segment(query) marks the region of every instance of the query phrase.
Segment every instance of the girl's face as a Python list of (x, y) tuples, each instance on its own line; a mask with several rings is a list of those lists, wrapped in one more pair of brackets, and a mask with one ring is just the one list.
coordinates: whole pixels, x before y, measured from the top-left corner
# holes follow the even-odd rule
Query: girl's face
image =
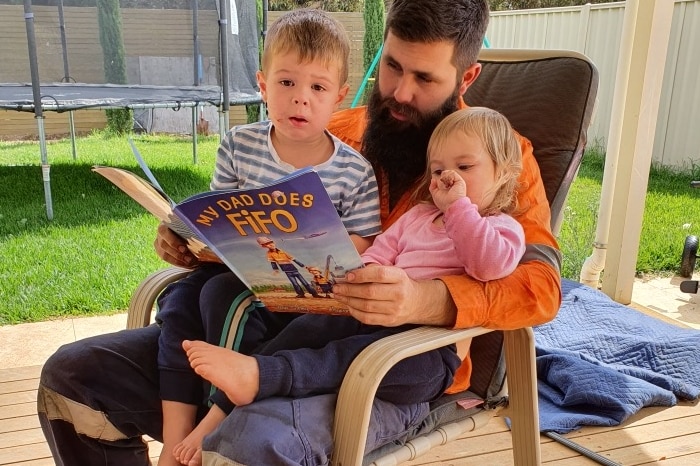
[(473, 203), (477, 205), (480, 212), (491, 205), (495, 196), (496, 174), (495, 164), (478, 137), (459, 131), (453, 131), (440, 146), (439, 151), (430, 154), (429, 163), (429, 169), (433, 179), (439, 179), (441, 171), (450, 169), (456, 171), (465, 182), (467, 187), (467, 195)]
[(297, 53), (288, 53), (272, 57), (269, 68), (264, 72), (258, 71), (257, 77), (263, 98), (268, 106), (268, 115), (274, 126), (276, 134), (297, 142), (309, 141), (322, 136), (332, 114), (338, 107), (348, 92), (348, 86), (340, 81), (339, 65), (332, 62), (328, 67), (321, 61), (300, 62)]

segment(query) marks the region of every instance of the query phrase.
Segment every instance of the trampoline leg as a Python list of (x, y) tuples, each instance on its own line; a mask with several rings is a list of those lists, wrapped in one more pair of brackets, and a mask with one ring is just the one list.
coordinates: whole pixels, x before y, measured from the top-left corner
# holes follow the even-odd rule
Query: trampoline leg
[(42, 176), (43, 180), (47, 217), (49, 220), (53, 220), (53, 213), (50, 182), (50, 168), (48, 160), (44, 124), (44, 116), (40, 117), (36, 117), (40, 141), (40, 148), (42, 168)]
[(73, 110), (69, 111), (69, 128), (71, 140), (71, 144), (73, 160), (77, 160), (77, 154), (75, 138), (74, 112), (72, 111)]
[(197, 147), (198, 137), (197, 125), (198, 115), (198, 107), (196, 104), (192, 109), (192, 129), (193, 151), (193, 162), (196, 166), (198, 160), (197, 155), (198, 155), (197, 151), (198, 145)]
[(224, 139), (225, 135), (228, 130), (227, 123), (227, 121), (224, 110), (220, 110), (219, 113), (219, 130), (220, 142)]

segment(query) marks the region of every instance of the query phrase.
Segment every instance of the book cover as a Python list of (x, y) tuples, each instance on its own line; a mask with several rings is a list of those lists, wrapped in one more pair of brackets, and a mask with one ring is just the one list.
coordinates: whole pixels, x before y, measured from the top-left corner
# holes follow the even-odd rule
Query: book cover
[(175, 205), (173, 210), (265, 304), (270, 309), (277, 312), (308, 312), (342, 314), (348, 313), (345, 306), (333, 299), (331, 289), (333, 284), (344, 279), (346, 272), (364, 266), (318, 174), (311, 167), (293, 173), (266, 187), (246, 190), (216, 191), (195, 195)]
[(130, 171), (115, 167), (95, 166), (92, 170), (105, 177), (187, 241), (188, 247), (200, 261), (224, 262), (271, 310), (279, 312), (307, 312), (331, 314), (347, 314), (347, 308), (332, 297), (332, 284), (344, 279), (347, 271), (364, 266), (318, 174), (310, 167), (293, 173), (266, 187), (248, 190), (210, 191), (194, 195), (177, 204), (164, 192), (130, 139), (132, 150), (148, 181)]

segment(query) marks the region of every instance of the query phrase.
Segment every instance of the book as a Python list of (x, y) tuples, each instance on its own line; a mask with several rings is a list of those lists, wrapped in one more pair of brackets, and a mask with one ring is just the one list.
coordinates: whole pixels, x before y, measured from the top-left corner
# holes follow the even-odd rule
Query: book
[(95, 166), (92, 170), (105, 177), (186, 240), (191, 251), (201, 260), (217, 260), (227, 265), (270, 310), (278, 312), (296, 312), (332, 314), (347, 314), (347, 307), (333, 298), (332, 285), (345, 279), (346, 272), (364, 266), (318, 174), (311, 167), (299, 170), (269, 185), (257, 189), (213, 191), (196, 194), (178, 203), (173, 202), (165, 193), (157, 182), (141, 157), (134, 152), (150, 182), (130, 171), (115, 167)]

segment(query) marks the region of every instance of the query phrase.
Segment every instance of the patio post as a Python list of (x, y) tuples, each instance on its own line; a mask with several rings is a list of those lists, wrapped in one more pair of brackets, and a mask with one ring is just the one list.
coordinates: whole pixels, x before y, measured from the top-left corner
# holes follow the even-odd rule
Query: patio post
[(628, 67), (628, 81), (616, 84), (614, 98), (617, 102), (614, 107), (620, 114), (613, 114), (606, 152), (606, 165), (603, 177), (614, 176), (614, 182), (610, 184), (613, 196), (601, 197), (601, 213), (605, 202), (610, 202), (611, 223), (601, 290), (618, 303), (627, 304), (631, 302), (647, 187), (666, 58), (674, 7), (674, 0), (626, 0), (619, 67)]

